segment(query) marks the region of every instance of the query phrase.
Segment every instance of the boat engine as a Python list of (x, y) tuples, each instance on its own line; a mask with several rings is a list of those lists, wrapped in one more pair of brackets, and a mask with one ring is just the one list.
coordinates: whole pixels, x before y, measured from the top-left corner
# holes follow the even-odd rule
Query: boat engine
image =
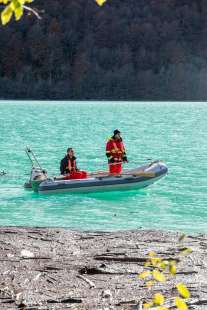
[(24, 187), (27, 189), (33, 189), (31, 188), (35, 185), (33, 184), (39, 185), (41, 182), (46, 180), (47, 179), (48, 179), (47, 171), (44, 169), (37, 167), (32, 167), (32, 168), (29, 181), (24, 184)]
[(41, 168), (33, 167), (31, 173), (31, 175), (30, 180), (33, 181), (42, 181), (47, 179), (48, 178), (47, 171)]
[(47, 180), (48, 178), (47, 171), (41, 167), (41, 166), (38, 160), (32, 150), (28, 147), (26, 147), (25, 151), (32, 165), (32, 168), (29, 181), (24, 184), (24, 187), (27, 189), (32, 189), (35, 191), (39, 190), (38, 189), (39, 184), (43, 181)]

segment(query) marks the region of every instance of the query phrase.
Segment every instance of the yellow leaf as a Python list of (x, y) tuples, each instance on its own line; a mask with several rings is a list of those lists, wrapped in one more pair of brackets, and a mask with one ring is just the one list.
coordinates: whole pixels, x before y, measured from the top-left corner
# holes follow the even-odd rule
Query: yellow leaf
[(23, 13), (23, 7), (21, 7), (17, 8), (14, 12), (16, 21), (17, 21), (22, 17)]
[(144, 309), (148, 309), (153, 306), (153, 302), (148, 302), (150, 303), (144, 303), (143, 305)]
[(6, 4), (11, 0), (0, 0), (0, 3)]
[(151, 275), (151, 271), (147, 270), (145, 271), (144, 271), (140, 274), (139, 275), (140, 280), (141, 279), (145, 279), (147, 277)]
[(159, 271), (157, 270), (153, 270), (152, 274), (154, 279), (157, 281), (161, 282), (165, 282), (166, 280), (165, 275)]
[(164, 306), (159, 306), (155, 308), (157, 309), (155, 310), (168, 310), (170, 309)]
[(12, 11), (16, 11), (14, 10), (17, 9), (20, 5), (18, 1), (12, 0), (10, 4), (11, 5), (9, 5), (12, 10)]
[(170, 262), (168, 261), (170, 260), (162, 260), (160, 264), (159, 263), (159, 268), (166, 269)]
[(176, 265), (177, 263), (177, 261), (175, 260), (169, 260), (169, 264), (172, 265)]
[(171, 275), (175, 275), (176, 273), (176, 266), (174, 265), (170, 265), (169, 267), (169, 271)]
[(182, 283), (178, 283), (176, 286), (177, 289), (181, 296), (185, 298), (189, 298), (190, 297), (190, 293), (187, 287)]
[(145, 267), (147, 267), (151, 266), (151, 263), (148, 259), (144, 264)]
[(13, 12), (10, 6), (8, 6), (2, 11), (1, 16), (1, 20), (3, 25), (6, 25), (10, 20), (13, 14)]
[(182, 249), (179, 253), (179, 255), (186, 255), (191, 253), (194, 251), (190, 248), (186, 248)]
[(96, 0), (97, 4), (100, 6), (101, 6), (107, 1), (105, 0)]
[(149, 257), (155, 257), (157, 255), (154, 251), (150, 251), (148, 254)]
[(157, 266), (162, 260), (161, 258), (154, 257), (150, 259), (153, 266)]
[(153, 300), (154, 304), (158, 305), (162, 305), (164, 303), (164, 299), (165, 300), (163, 295), (159, 293), (156, 293), (153, 298)]
[(18, 2), (22, 5), (24, 5), (26, 3), (30, 3), (34, 1), (35, 0), (18, 0)]
[(187, 305), (183, 299), (179, 297), (176, 297), (175, 299), (175, 303), (178, 309), (181, 310), (188, 310), (188, 306)]

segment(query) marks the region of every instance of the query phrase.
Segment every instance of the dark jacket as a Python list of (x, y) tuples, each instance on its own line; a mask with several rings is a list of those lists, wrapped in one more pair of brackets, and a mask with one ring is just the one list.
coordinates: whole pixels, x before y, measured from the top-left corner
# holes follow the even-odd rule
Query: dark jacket
[[(76, 166), (76, 157), (74, 156), (71, 158), (70, 159), (67, 155), (61, 160), (60, 165), (60, 171), (61, 175), (63, 175), (69, 173), (73, 171), (77, 171), (78, 170)], [(71, 165), (71, 169), (69, 172), (68, 163), (69, 165), (69, 159), (70, 161)]]

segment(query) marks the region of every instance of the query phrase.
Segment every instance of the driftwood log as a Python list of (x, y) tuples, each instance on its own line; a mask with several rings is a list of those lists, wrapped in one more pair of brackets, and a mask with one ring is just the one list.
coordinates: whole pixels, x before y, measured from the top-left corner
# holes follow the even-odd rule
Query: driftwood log
[[(160, 292), (167, 297), (170, 309), (174, 309), (171, 302), (176, 293), (174, 285), (179, 282), (185, 283), (191, 292), (191, 297), (188, 301), (189, 309), (207, 310), (207, 235), (186, 236), (180, 245), (178, 239), (180, 234), (160, 231), (144, 231), (140, 230), (132, 231), (106, 232), (80, 232), (56, 228), (31, 228), (1, 227), (0, 234), (0, 310), (27, 309), (49, 309), (53, 310), (60, 309), (88, 309), (93, 310), (128, 309), (142, 309), (142, 304), (156, 292)], [(190, 247), (194, 250), (190, 255), (182, 258), (179, 263), (177, 275), (166, 283), (157, 284), (149, 290), (145, 288), (143, 280), (139, 279), (137, 275), (144, 270), (144, 264), (147, 258), (147, 253), (151, 250), (156, 251), (160, 257), (177, 259), (178, 250), (182, 247)]]

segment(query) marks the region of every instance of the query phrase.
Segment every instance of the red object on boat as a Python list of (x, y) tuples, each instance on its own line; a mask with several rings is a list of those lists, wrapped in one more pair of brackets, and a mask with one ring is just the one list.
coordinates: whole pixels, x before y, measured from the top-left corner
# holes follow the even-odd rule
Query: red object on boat
[(111, 163), (113, 164), (109, 164), (109, 172), (113, 174), (115, 173), (116, 174), (120, 174), (122, 171), (122, 163)]
[(71, 174), (66, 175), (64, 179), (68, 180), (69, 179), (83, 179), (87, 178), (87, 172), (83, 171), (75, 171), (73, 172), (69, 173)]

